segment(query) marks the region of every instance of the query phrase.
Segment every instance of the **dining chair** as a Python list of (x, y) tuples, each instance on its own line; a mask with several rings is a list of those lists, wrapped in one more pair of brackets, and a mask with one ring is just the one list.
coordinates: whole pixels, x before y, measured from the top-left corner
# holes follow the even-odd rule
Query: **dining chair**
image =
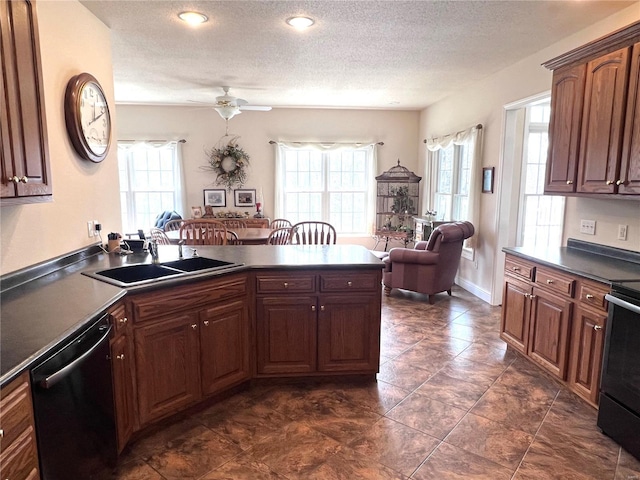
[(228, 229), (227, 234), (227, 244), (230, 245), (241, 245), (243, 241), (240, 241), (236, 232)]
[(324, 245), (335, 244), (337, 239), (335, 228), (330, 224), (326, 222), (316, 221), (305, 221), (294, 224), (291, 228), (291, 239), (290, 243), (295, 244)]
[(292, 227), (292, 223), (288, 220), (279, 218), (280, 219), (275, 219), (271, 222), (270, 226), (273, 230), (283, 228), (290, 228)]
[(163, 226), (165, 232), (169, 231), (173, 231), (180, 230), (180, 228), (184, 222), (184, 220), (180, 219), (173, 219), (175, 220), (170, 220), (164, 224), (164, 228)]
[(227, 245), (228, 232), (226, 227), (223, 223), (216, 220), (206, 219), (199, 219), (197, 220), (185, 220), (180, 229), (180, 239), (185, 241), (186, 245)]
[(165, 231), (160, 228), (152, 227), (150, 230), (151, 239), (160, 245), (171, 245), (171, 242), (169, 238), (166, 234)]
[(285, 227), (283, 228), (278, 228), (272, 231), (269, 236), (267, 240), (267, 245), (284, 245), (289, 244), (290, 240), (291, 232), (291, 227)]
[(236, 229), (242, 229), (247, 228), (247, 224), (245, 220), (241, 219), (237, 219), (233, 218), (235, 219), (220, 219), (219, 221), (222, 223), (229, 229), (235, 230)]

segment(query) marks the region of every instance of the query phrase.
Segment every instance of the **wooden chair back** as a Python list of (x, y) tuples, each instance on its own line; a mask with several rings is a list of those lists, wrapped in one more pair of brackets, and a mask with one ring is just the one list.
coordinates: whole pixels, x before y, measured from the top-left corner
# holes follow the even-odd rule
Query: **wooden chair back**
[(303, 221), (292, 226), (291, 231), (291, 238), (290, 243), (295, 244), (324, 245), (335, 244), (337, 239), (336, 230), (332, 225), (326, 222), (316, 221)]
[(157, 244), (162, 245), (171, 245), (171, 242), (169, 238), (166, 234), (164, 230), (159, 228), (153, 227), (150, 230), (150, 235), (152, 240), (154, 240)]
[(245, 220), (241, 219), (220, 219), (219, 221), (223, 223), (226, 227), (228, 229), (234, 230), (237, 229), (245, 229), (247, 228), (247, 224)]
[(272, 231), (269, 236), (267, 240), (267, 244), (272, 245), (285, 245), (290, 243), (291, 229), (292, 228), (286, 227), (282, 228), (278, 228)]
[(227, 245), (227, 230), (225, 225), (217, 220), (203, 219), (185, 220), (180, 229), (180, 239), (185, 241), (187, 245)]
[(227, 233), (227, 244), (230, 245), (241, 245), (242, 243), (238, 238), (238, 236), (235, 231), (228, 230)]
[(285, 219), (274, 219), (271, 223), (270, 228), (274, 229), (287, 228), (291, 228), (292, 224), (289, 220)]
[(185, 221), (180, 219), (181, 220), (171, 220), (164, 224), (164, 231), (174, 231), (179, 230), (182, 225)]

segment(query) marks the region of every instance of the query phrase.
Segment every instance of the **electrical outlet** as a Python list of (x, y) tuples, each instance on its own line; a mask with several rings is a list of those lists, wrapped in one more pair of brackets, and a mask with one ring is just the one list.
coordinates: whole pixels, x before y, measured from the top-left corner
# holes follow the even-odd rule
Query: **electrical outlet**
[(627, 239), (627, 231), (628, 227), (629, 226), (620, 224), (618, 227), (618, 240), (621, 240), (626, 241)]
[(97, 220), (95, 220), (93, 221), (94, 225), (94, 236), (99, 236), (100, 233), (99, 233), (102, 229), (101, 223)]
[(592, 220), (581, 220), (580, 227), (580, 233), (591, 235), (595, 235), (595, 233), (596, 221)]
[(88, 237), (91, 238), (94, 236), (94, 225), (93, 221), (87, 221), (87, 229)]

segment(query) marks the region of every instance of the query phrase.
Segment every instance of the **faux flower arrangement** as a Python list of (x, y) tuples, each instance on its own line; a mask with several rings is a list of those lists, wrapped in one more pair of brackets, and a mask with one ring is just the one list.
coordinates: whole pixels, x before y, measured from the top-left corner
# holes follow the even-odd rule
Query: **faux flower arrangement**
[(230, 142), (226, 145), (218, 148), (215, 147), (207, 152), (209, 167), (216, 175), (215, 183), (218, 185), (224, 185), (229, 192), (235, 186), (242, 187), (247, 179), (247, 173), (246, 168), (249, 164), (249, 155), (237, 144)]

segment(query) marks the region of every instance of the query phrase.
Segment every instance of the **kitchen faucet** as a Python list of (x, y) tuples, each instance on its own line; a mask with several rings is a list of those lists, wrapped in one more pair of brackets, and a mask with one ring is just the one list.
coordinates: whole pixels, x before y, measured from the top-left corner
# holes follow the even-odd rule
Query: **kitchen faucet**
[(148, 248), (150, 255), (151, 253), (153, 263), (158, 263), (159, 256), (158, 253), (158, 245), (156, 240), (150, 240), (148, 244)]

